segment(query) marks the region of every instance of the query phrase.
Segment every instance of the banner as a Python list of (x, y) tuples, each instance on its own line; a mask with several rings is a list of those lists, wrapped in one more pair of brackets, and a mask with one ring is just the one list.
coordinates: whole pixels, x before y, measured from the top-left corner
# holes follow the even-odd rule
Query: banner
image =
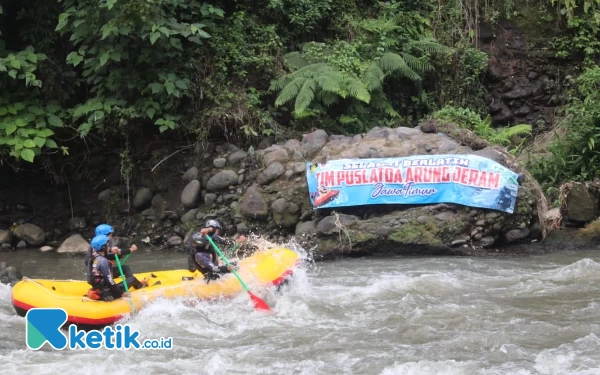
[(473, 155), (418, 155), (407, 157), (372, 159), (351, 159), (333, 160), (323, 164), (307, 163), (306, 173), (310, 198), (314, 208), (328, 208), (380, 204), (413, 204), (452, 203), (513, 213), (518, 191), (518, 174), (490, 159)]

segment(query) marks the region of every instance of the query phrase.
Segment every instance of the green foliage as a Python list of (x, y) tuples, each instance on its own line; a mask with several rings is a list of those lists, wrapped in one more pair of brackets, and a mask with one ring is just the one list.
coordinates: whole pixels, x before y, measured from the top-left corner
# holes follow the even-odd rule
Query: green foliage
[[(456, 124), (461, 127), (472, 131), (480, 137), (491, 143), (503, 146), (515, 146), (519, 143), (515, 142), (516, 137), (531, 135), (532, 127), (528, 124), (520, 124), (508, 127), (493, 128), (492, 125), (491, 115), (487, 115), (482, 121), (477, 113), (470, 109), (447, 106), (433, 113), (432, 117), (443, 121)], [(513, 148), (515, 153), (518, 148)]]
[(94, 128), (105, 132), (107, 124), (114, 127), (144, 118), (153, 121), (163, 131), (175, 128), (181, 101), (187, 94), (190, 80), (186, 77), (186, 61), (193, 57), (195, 52), (210, 35), (205, 30), (210, 20), (223, 17), (223, 11), (205, 3), (171, 0), (161, 1), (157, 4), (132, 0), (110, 0), (97, 4), (73, 0), (63, 0), (64, 10), (55, 29), (63, 35), (68, 35), (75, 48), (66, 58), (68, 63), (82, 69), (82, 76), (88, 88), (88, 100), (75, 107), (72, 113), (74, 122), (79, 123), (78, 130), (84, 137)]
[(452, 55), (440, 55), (436, 62), (438, 66), (438, 71), (443, 72), (440, 76), (440, 88), (437, 94), (439, 98), (439, 102), (443, 106), (447, 105), (457, 107), (468, 107), (481, 114), (486, 113), (487, 107), (484, 101), (484, 97), (486, 90), (483, 84), (483, 78), (487, 70), (488, 62), (488, 57), (486, 53), (466, 43), (462, 42), (456, 47), (456, 53)]
[(598, 146), (600, 142), (600, 67), (595, 65), (583, 72), (576, 80), (576, 86), (570, 94), (570, 101), (565, 110), (562, 121), (563, 132), (547, 147), (552, 156), (534, 159), (528, 166), (534, 176), (543, 184), (546, 189), (554, 189), (563, 182), (571, 180), (583, 181), (600, 176), (600, 150)]

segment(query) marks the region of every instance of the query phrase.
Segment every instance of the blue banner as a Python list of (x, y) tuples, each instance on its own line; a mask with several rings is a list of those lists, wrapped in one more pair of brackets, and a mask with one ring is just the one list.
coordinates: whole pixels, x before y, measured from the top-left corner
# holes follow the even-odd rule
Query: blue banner
[(452, 203), (513, 213), (518, 191), (518, 174), (490, 159), (473, 155), (421, 155), (407, 157), (372, 159), (351, 159), (333, 160), (324, 164), (316, 163), (307, 163), (306, 173), (310, 198), (314, 208), (328, 208), (380, 204), (413, 204)]

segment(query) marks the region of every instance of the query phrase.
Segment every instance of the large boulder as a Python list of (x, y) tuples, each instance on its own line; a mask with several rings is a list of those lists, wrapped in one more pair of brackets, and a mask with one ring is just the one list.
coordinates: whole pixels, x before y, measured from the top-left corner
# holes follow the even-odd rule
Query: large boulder
[(40, 228), (35, 225), (29, 223), (25, 223), (18, 226), (14, 229), (14, 234), (18, 239), (23, 241), (28, 244), (34, 246), (40, 246), (44, 244), (46, 239), (46, 233)]
[(80, 234), (74, 234), (67, 238), (61, 245), (56, 252), (58, 253), (85, 254), (87, 251), (90, 245)]
[(240, 209), (241, 214), (248, 218), (252, 219), (256, 219), (265, 218), (268, 216), (268, 208), (267, 204), (261, 194), (260, 189), (257, 185), (253, 185), (246, 191), (243, 197), (241, 202)]
[(153, 196), (153, 195), (152, 191), (147, 188), (142, 188), (137, 191), (135, 195), (132, 203), (134, 208), (137, 210), (142, 210), (150, 206)]
[(210, 178), (207, 183), (206, 188), (209, 191), (216, 191), (224, 189), (232, 185), (237, 185), (239, 176), (235, 171), (229, 170), (222, 170)]
[(181, 197), (181, 202), (186, 208), (190, 208), (195, 207), (200, 197), (201, 187), (199, 180), (191, 180), (186, 186), (182, 192)]
[[(428, 254), (471, 254), (485, 248), (496, 248), (501, 245), (544, 238), (548, 229), (545, 217), (547, 205), (538, 183), (519, 165), (516, 159), (502, 148), (490, 145), (471, 132), (451, 124), (432, 123), (430, 119), (428, 125), (421, 128), (374, 128), (365, 134), (353, 136), (327, 135), (320, 130), (304, 137), (301, 152), (315, 162), (348, 158), (377, 158), (443, 154), (472, 154), (489, 158), (522, 175), (515, 209), (513, 214), (452, 204), (418, 205), (389, 205), (344, 207), (336, 213), (326, 209), (319, 210), (314, 230), (317, 236), (306, 235), (314, 223), (298, 223), (294, 230), (300, 237), (301, 244), (311, 246), (317, 245), (315, 255), (327, 257), (345, 253), (350, 249), (362, 253), (380, 252)], [(278, 179), (265, 187), (266, 199), (275, 202), (270, 206), (274, 224), (280, 226), (283, 221), (281, 212), (285, 212), (286, 202), (298, 203), (299, 212), (310, 212), (311, 207), (304, 177), (294, 179)], [(302, 172), (298, 165), (297, 173)]]
[(598, 198), (594, 193), (594, 184), (589, 188), (587, 184), (581, 183), (567, 183), (562, 188), (562, 205), (563, 209), (562, 216), (571, 222), (586, 223), (595, 220), (598, 216), (599, 202)]

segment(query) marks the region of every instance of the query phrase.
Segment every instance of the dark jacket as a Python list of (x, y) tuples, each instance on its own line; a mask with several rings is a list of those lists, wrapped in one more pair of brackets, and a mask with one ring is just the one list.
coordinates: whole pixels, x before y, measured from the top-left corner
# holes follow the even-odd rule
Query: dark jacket
[(92, 288), (101, 290), (104, 289), (109, 289), (111, 293), (115, 298), (119, 298), (122, 296), (123, 292), (115, 282), (112, 276), (111, 264), (107, 258), (97, 253), (95, 253), (89, 263), (88, 272), (88, 283), (91, 284)]

